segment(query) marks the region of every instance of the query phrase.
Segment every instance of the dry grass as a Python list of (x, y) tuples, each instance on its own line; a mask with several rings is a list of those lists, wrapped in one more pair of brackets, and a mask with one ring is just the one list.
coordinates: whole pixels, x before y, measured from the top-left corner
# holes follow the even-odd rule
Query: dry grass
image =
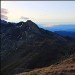
[(32, 70), (34, 71), (19, 73), (21, 74), (14, 74), (17, 75), (75, 75), (75, 59), (71, 58), (66, 60), (65, 60), (59, 64), (55, 65), (51, 65), (51, 66), (37, 69)]

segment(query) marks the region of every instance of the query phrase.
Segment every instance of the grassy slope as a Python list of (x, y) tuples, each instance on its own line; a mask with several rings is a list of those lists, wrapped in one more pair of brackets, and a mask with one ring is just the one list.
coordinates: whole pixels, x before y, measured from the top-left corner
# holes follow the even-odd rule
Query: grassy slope
[(75, 75), (75, 56), (73, 56), (63, 61), (58, 64), (49, 66), (49, 67), (40, 68), (38, 69), (34, 69), (33, 71), (25, 72), (18, 74), (14, 74), (17, 75)]

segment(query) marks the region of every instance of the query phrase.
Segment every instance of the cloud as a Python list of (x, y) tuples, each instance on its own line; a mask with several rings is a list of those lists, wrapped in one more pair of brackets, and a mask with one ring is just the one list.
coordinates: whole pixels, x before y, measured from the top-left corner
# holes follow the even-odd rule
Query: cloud
[(8, 14), (8, 10), (4, 8), (1, 8), (1, 13), (0, 11), (2, 21), (3, 20), (7, 20), (8, 19), (7, 14)]
[(21, 17), (20, 19), (27, 20), (30, 18), (22, 16)]
[(6, 15), (2, 15), (1, 13), (1, 19), (4, 20), (8, 20), (8, 17)]
[(1, 14), (7, 14), (8, 12), (8, 10), (4, 8), (1, 8)]
[(50, 27), (54, 26), (54, 25), (50, 23), (51, 24), (42, 24), (44, 28), (45, 27)]

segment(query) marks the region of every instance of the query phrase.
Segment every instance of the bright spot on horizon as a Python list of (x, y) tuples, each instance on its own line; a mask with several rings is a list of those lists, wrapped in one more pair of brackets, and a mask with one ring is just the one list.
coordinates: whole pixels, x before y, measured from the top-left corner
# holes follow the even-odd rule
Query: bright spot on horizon
[(9, 19), (7, 20), (13, 22), (18, 22), (22, 20), (25, 21), (23, 20), (27, 20), (29, 19), (36, 23), (36, 24), (41, 25), (45, 27), (50, 27), (55, 25), (66, 24), (75, 24), (75, 1), (1, 1), (1, 8), (3, 8), (7, 10), (9, 12), (3, 16), (5, 16)]

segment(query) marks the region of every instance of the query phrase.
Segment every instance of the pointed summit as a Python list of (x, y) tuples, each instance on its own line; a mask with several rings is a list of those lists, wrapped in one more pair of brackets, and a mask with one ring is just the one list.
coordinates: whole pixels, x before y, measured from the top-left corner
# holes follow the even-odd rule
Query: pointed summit
[(31, 20), (27, 20), (26, 22), (33, 22)]
[(36, 24), (32, 21), (31, 20), (27, 20), (26, 23), (32, 25), (30, 24), (34, 25), (34, 23), (37, 27), (37, 24)]
[(36, 33), (40, 33), (38, 25), (33, 22), (34, 21), (28, 20), (25, 22), (26, 27), (28, 27), (28, 30)]

